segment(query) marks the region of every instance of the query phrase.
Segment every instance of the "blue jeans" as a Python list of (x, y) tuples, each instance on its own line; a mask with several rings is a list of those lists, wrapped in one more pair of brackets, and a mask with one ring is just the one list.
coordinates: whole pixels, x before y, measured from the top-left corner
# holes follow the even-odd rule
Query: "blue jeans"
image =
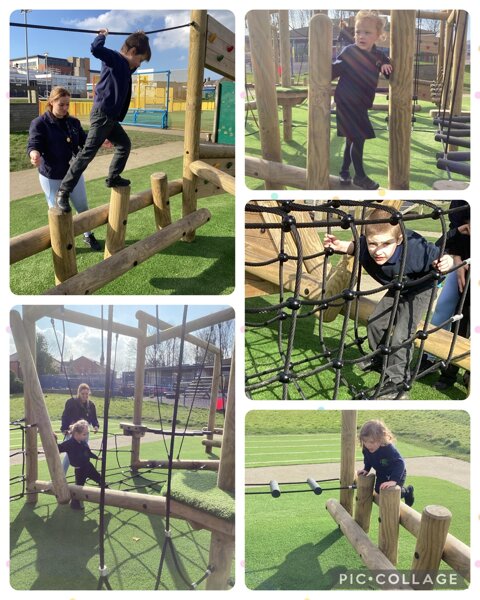
[[(458, 286), (457, 272), (455, 271), (448, 274), (441, 289), (431, 320), (431, 324), (434, 326), (439, 326), (453, 316), (460, 298), (460, 292)], [(425, 353), (426, 357), (433, 362), (437, 361), (437, 357), (431, 354)], [(451, 322), (443, 327), (446, 331), (451, 331)]]
[[(81, 176), (77, 184), (70, 195), (71, 200), (77, 212), (80, 213), (88, 210), (88, 206), (85, 182), (83, 176)], [(53, 208), (56, 206), (55, 199), (55, 195), (59, 188), (62, 180), (53, 179), (49, 179), (39, 173), (39, 181), (46, 198), (49, 208)]]
[(82, 174), (93, 159), (104, 142), (107, 138), (114, 145), (115, 149), (114, 154), (109, 169), (108, 178), (112, 179), (121, 174), (125, 168), (130, 153), (131, 145), (130, 139), (118, 121), (113, 120), (95, 107), (91, 112), (90, 119), (90, 126), (85, 143), (83, 147), (71, 164), (67, 173), (64, 177), (61, 183), (61, 189), (71, 193), (77, 184)]

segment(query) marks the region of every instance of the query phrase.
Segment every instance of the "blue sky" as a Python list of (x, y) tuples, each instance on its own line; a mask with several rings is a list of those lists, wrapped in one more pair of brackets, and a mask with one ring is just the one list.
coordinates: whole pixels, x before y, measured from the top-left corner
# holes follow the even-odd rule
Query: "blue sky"
[[(105, 27), (112, 31), (132, 32), (140, 29), (148, 31), (185, 24), (190, 21), (190, 12), (186, 10), (179, 11), (131, 10), (34, 10), (27, 14), (28, 23), (35, 24), (98, 30)], [(90, 44), (94, 38), (94, 34), (28, 29), (28, 50), (30, 55), (47, 53), (51, 56), (66, 58), (70, 56), (91, 57), (91, 69), (100, 70), (100, 62), (90, 54)], [(184, 69), (188, 64), (188, 51), (189, 27), (181, 29), (152, 35), (150, 39), (152, 50), (152, 59), (141, 67), (163, 70)], [(25, 29), (17, 27), (10, 27), (10, 58), (25, 56)], [(234, 31), (234, 15), (229, 11), (211, 10), (209, 14), (230, 29)], [(108, 47), (119, 50), (125, 38), (118, 35), (112, 35), (107, 38)], [(24, 15), (18, 10), (11, 13), (10, 22), (24, 23)]]
[[(101, 353), (101, 330), (65, 322), (65, 333), (64, 361), (84, 355), (94, 360), (99, 361)], [(157, 307), (150, 305), (138, 305), (114, 305), (113, 321), (135, 327), (139, 326), (135, 315), (137, 311), (141, 310), (155, 316)], [(129, 368), (133, 368), (132, 361), (133, 360), (130, 343), (132, 338), (124, 336), (119, 336), (116, 363), (118, 371)], [(37, 321), (37, 332), (43, 334), (47, 340), (51, 353), (55, 358), (61, 359), (50, 318), (44, 318)], [(158, 318), (174, 325), (182, 324), (183, 305), (158, 305)], [(188, 305), (187, 323), (203, 316), (221, 311), (229, 307), (225, 305)], [(67, 305), (66, 309), (80, 312), (101, 318), (101, 305)], [(61, 346), (62, 344), (63, 328), (61, 319), (55, 319), (55, 329)], [(103, 312), (105, 321), (104, 344), (104, 351), (106, 351), (106, 330), (108, 314), (108, 306), (104, 306)], [(10, 355), (16, 351), (12, 336), (10, 336)], [(22, 306), (17, 306), (13, 308), (22, 314)]]

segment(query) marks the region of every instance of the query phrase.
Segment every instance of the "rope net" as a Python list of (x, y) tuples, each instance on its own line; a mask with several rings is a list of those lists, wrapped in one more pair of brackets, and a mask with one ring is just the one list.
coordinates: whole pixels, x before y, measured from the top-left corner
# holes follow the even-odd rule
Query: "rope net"
[[(256, 201), (248, 203), (246, 209), (246, 270), (254, 279), (253, 286), (263, 294), (275, 288), (275, 295), (248, 300), (246, 308), (246, 393), (253, 399), (258, 391), (272, 399), (403, 399), (417, 380), (453, 364), (465, 366), (469, 353), (468, 341), (459, 337), (459, 328), (464, 317), (462, 313), (469, 287), (469, 269), (466, 274), (466, 283), (454, 312), (447, 320), (435, 326), (431, 324), (438, 288), (448, 274), (469, 263), (468, 258), (441, 275), (434, 267), (413, 282), (405, 276), (408, 245), (407, 227), (411, 222), (432, 219), (440, 223), (441, 231), (438, 235), (439, 258), (444, 256), (449, 215), (466, 207), (445, 208), (428, 201), (414, 201), (422, 214), (400, 211), (401, 201), (365, 201), (331, 200), (313, 205), (289, 200), (285, 201)], [(384, 286), (363, 274), (360, 262), (360, 238), (366, 224), (389, 223), (400, 227), (403, 241), (397, 276)], [(416, 287), (431, 288), (424, 318), (399, 344), (392, 343), (400, 297)], [(372, 350), (368, 346), (365, 324), (383, 294), (391, 294), (392, 304), (383, 342)], [(333, 231), (353, 241), (353, 254), (339, 257), (330, 247), (323, 247), (320, 237)], [(408, 353), (402, 382), (393, 382), (387, 375), (389, 358), (402, 350)], [(374, 208), (389, 213), (389, 218), (375, 219), (367, 218)], [(422, 357), (426, 349), (432, 356), (428, 368), (422, 368)], [(376, 364), (377, 374), (365, 373), (367, 364)], [(434, 334), (448, 336), (433, 345)], [(410, 350), (418, 345), (418, 351), (412, 362)], [(354, 366), (364, 371), (360, 376)]]

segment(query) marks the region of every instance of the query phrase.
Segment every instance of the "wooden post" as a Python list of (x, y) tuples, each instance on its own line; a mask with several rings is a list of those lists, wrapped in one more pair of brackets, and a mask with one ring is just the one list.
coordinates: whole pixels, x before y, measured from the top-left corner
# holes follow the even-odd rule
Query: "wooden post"
[[(27, 428), (25, 430), (25, 458), (26, 490), (30, 491), (31, 487), (38, 478), (38, 431), (35, 421), (33, 402), (31, 396), (30, 386), (24, 385), (25, 417), (25, 424)], [(35, 319), (29, 306), (23, 306), (23, 318), (25, 331), (34, 364), (36, 363), (36, 326)], [(35, 504), (38, 499), (38, 493), (32, 492), (26, 495), (26, 502), (30, 504)]]
[(444, 79), (444, 72), (445, 64), (444, 60), (445, 58), (444, 54), (445, 50), (446, 28), (446, 20), (442, 19), (440, 22), (439, 41), (438, 51), (437, 56), (437, 70), (436, 81), (441, 83)]
[[(355, 480), (355, 462), (356, 432), (357, 411), (353, 410), (342, 410), (341, 444), (340, 485), (340, 487), (351, 486)], [(353, 504), (354, 490), (346, 489), (340, 489), (340, 503), (345, 510), (351, 515), (353, 514)]]
[(190, 166), (191, 171), (197, 176), (211, 182), (225, 192), (234, 195), (235, 193), (235, 178), (227, 173), (203, 161), (198, 160), (191, 163)]
[(152, 173), (150, 178), (153, 198), (155, 221), (157, 230), (164, 228), (172, 223), (170, 206), (170, 202), (168, 190), (168, 183), (167, 174), (162, 172)]
[(395, 486), (381, 490), (379, 496), (379, 531), (378, 546), (380, 550), (390, 561), (393, 565), (397, 565), (398, 552), (399, 530), (399, 510), (401, 494), (401, 490), (399, 486)]
[(202, 208), (179, 220), (167, 227), (127, 247), (99, 263), (78, 274), (61, 284), (44, 292), (45, 295), (66, 295), (77, 294), (86, 295), (92, 293), (162, 250), (179, 240), (187, 233), (193, 231), (210, 220), (211, 214), (207, 209)]
[(56, 284), (62, 283), (77, 273), (75, 245), (71, 212), (65, 213), (58, 208), (54, 207), (48, 209), (48, 217), (50, 233), (53, 263)]
[(116, 187), (111, 189), (110, 206), (108, 216), (108, 220), (104, 254), (104, 258), (108, 258), (125, 247), (125, 242), (129, 203), (130, 197), (130, 186), (125, 186), (121, 187)]
[(434, 579), (439, 568), (452, 516), (450, 511), (444, 507), (435, 505), (430, 505), (425, 507), (422, 513), (420, 525), (411, 569), (417, 583), (412, 586), (416, 589), (432, 589), (433, 585), (428, 581), (424, 583), (420, 581), (426, 574)]
[(319, 14), (310, 19), (309, 32), (309, 52), (308, 129), (307, 162), (307, 189), (329, 189), (330, 120), (331, 80), (332, 24), (330, 20), (326, 15)]
[(235, 349), (232, 353), (229, 379), (225, 417), (222, 446), (218, 476), (218, 487), (224, 491), (231, 492), (235, 492)]
[[(190, 168), (190, 164), (199, 158), (200, 129), (201, 121), (202, 93), (204, 72), (207, 22), (207, 10), (192, 10), (190, 20), (194, 23), (190, 28), (190, 43), (187, 82), (184, 146), (183, 175), (182, 212), (184, 217), (197, 210), (197, 204), (196, 177)], [(183, 240), (191, 243), (195, 238), (195, 231), (185, 233)]]
[(409, 189), (410, 171), (411, 119), (411, 109), (412, 101), (415, 28), (415, 10), (391, 10), (390, 50), (394, 70), (390, 78), (389, 107), (389, 160), (388, 183), (390, 189), (396, 189), (405, 190)]
[[(388, 559), (373, 543), (362, 529), (353, 519), (345, 509), (335, 499), (329, 499), (326, 504), (326, 508), (335, 521), (339, 526), (342, 532), (347, 538), (366, 566), (373, 571), (385, 571), (393, 574), (396, 573), (394, 565)], [(385, 584), (381, 589), (412, 589), (407, 585), (402, 582), (402, 577), (398, 573), (398, 577), (392, 578), (392, 582), (390, 582), (388, 576), (385, 580)]]
[(278, 32), (275, 24), (271, 21), (271, 41), (272, 51), (274, 59), (275, 71), (275, 83), (278, 85), (280, 82), (279, 70), (280, 64), (280, 52), (279, 47)]
[(224, 590), (229, 589), (229, 581), (231, 573), (231, 569), (235, 548), (235, 537), (217, 532), (212, 532), (210, 545), (209, 560), (209, 564), (214, 565), (215, 569), (211, 575), (206, 579), (206, 590)]
[[(275, 82), (275, 67), (270, 39), (270, 14), (268, 10), (256, 10), (247, 12), (247, 20), (250, 43), (252, 67), (254, 79), (262, 155), (263, 159), (280, 163), (282, 159)], [(265, 179), (265, 189), (278, 189), (282, 188), (273, 181)]]
[(29, 343), (29, 338), (19, 313), (11, 310), (11, 330), (19, 357), (24, 379), (24, 385), (30, 398), (33, 415), (40, 434), (41, 440), (53, 486), (58, 503), (63, 504), (69, 502), (70, 494), (61, 462), (56, 440), (48, 413)]
[[(144, 392), (145, 360), (146, 358), (146, 347), (145, 343), (147, 330), (147, 323), (143, 320), (139, 320), (138, 327), (139, 334), (137, 339), (136, 358), (135, 377), (134, 406), (133, 421), (135, 425), (141, 425), (142, 421), (142, 411)], [(140, 461), (140, 444), (141, 440), (140, 436), (132, 435), (132, 451), (131, 460), (132, 470), (136, 470), (133, 466)]]
[(367, 475), (358, 474), (356, 483), (357, 487), (355, 496), (356, 498), (355, 509), (355, 513), (354, 517), (356, 522), (362, 529), (365, 533), (369, 533), (371, 515), (373, 502), (373, 495), (375, 480), (375, 473), (370, 473)]
[[(453, 53), (453, 61), (450, 82), (447, 82), (451, 90), (450, 114), (455, 115), (461, 115), (462, 111), (464, 80), (465, 61), (466, 57), (467, 33), (467, 13), (463, 10), (456, 10), (456, 32)], [(448, 145), (448, 151), (453, 151), (457, 150), (457, 146), (453, 145)]]
[[(290, 37), (289, 28), (289, 15), (288, 10), (279, 10), (279, 28), (280, 50), (281, 78), (281, 83), (282, 87), (291, 87)], [(289, 103), (283, 106), (283, 140), (289, 143), (292, 139), (292, 107)]]
[[(214, 360), (212, 379), (209, 413), (207, 428), (208, 431), (213, 431), (216, 423), (216, 406), (221, 376), (221, 353), (215, 353)], [(212, 446), (207, 443), (205, 445), (205, 451), (207, 454), (211, 453)], [(211, 434), (207, 434), (205, 442), (213, 440), (213, 433)]]

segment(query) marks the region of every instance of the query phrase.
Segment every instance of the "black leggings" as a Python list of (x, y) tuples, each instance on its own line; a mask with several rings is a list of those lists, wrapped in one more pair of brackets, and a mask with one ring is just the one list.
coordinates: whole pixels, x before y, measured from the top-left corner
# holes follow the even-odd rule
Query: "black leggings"
[(80, 467), (75, 468), (75, 481), (77, 485), (83, 486), (88, 478), (100, 485), (101, 481), (101, 475), (90, 462), (86, 466)]
[(353, 164), (355, 173), (358, 178), (364, 178), (366, 174), (363, 167), (363, 154), (365, 141), (363, 138), (351, 139), (346, 138), (346, 140), (341, 171), (347, 173), (352, 162)]

